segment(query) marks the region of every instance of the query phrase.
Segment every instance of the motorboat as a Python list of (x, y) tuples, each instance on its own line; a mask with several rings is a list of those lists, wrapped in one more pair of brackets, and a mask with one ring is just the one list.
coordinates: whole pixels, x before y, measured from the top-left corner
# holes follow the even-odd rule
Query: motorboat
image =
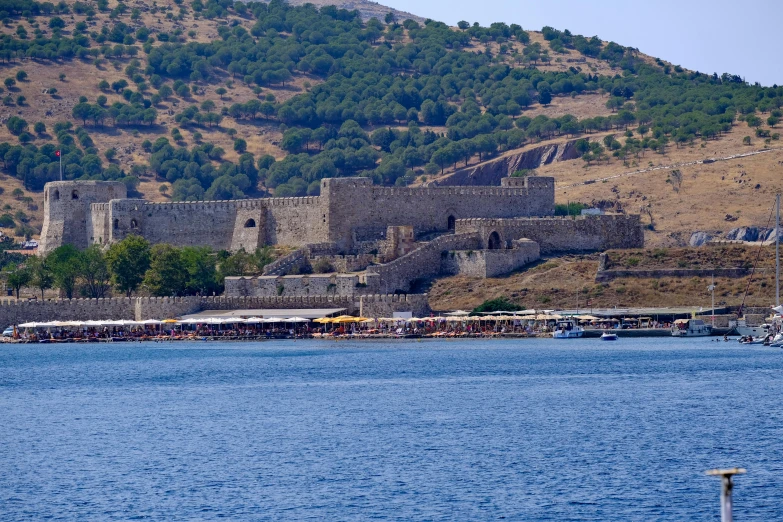
[(750, 336), (746, 336), (740, 337), (739, 342), (745, 345), (762, 345), (769, 342), (769, 335), (765, 336), (755, 337)]
[(773, 336), (771, 335), (767, 336), (772, 338), (768, 341), (768, 346), (773, 347), (783, 347), (783, 335), (782, 333), (778, 333)]
[(748, 326), (743, 318), (738, 321), (735, 329), (738, 335), (745, 337), (750, 336), (754, 338), (758, 337), (763, 338), (770, 333), (771, 325), (767, 323), (755, 326)]
[(618, 340), (618, 336), (616, 333), (610, 332), (605, 332), (601, 335), (600, 340), (603, 341), (616, 341)]
[(581, 338), (584, 333), (584, 329), (577, 324), (576, 320), (572, 319), (564, 319), (558, 321), (553, 332), (553, 338), (558, 339), (564, 339)]
[(672, 336), (679, 337), (698, 337), (711, 335), (712, 331), (712, 326), (704, 323), (704, 321), (700, 319), (677, 319), (671, 329)]

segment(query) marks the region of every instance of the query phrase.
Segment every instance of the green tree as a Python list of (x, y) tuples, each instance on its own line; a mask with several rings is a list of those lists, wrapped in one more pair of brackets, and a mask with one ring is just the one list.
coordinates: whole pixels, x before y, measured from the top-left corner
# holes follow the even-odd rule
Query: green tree
[(188, 274), (185, 263), (179, 249), (167, 244), (157, 244), (151, 248), (151, 261), (143, 279), (143, 286), (156, 296), (174, 296), (183, 294), (188, 280)]
[(49, 268), (53, 277), (53, 281), (54, 285), (65, 293), (66, 298), (72, 299), (76, 288), (78, 279), (82, 271), (81, 265), (82, 261), (81, 253), (71, 244), (67, 244), (59, 247), (48, 254), (45, 261)]
[(26, 72), (24, 70), (20, 70), (18, 71), (17, 71), (15, 76), (17, 81), (22, 82), (26, 80), (28, 76)]
[(247, 149), (247, 141), (241, 138), (239, 138), (234, 141), (234, 143), (233, 147), (235, 151), (241, 154), (245, 152)]
[(46, 127), (44, 123), (42, 122), (36, 122), (34, 126), (34, 131), (35, 133), (40, 135), (45, 133), (46, 131)]
[(88, 295), (93, 298), (104, 298), (110, 286), (110, 281), (111, 275), (103, 251), (99, 245), (93, 244), (82, 253), (82, 258), (80, 275), (84, 282)]
[(111, 275), (112, 283), (129, 298), (142, 282), (145, 274), (150, 266), (150, 244), (143, 238), (132, 234), (121, 241), (111, 245), (106, 254), (106, 259)]
[(52, 273), (46, 259), (40, 256), (32, 256), (28, 258), (28, 262), (30, 273), (30, 284), (41, 291), (41, 299), (44, 299), (44, 293), (46, 289), (52, 288), (54, 280)]
[(181, 249), (181, 256), (186, 268), (188, 276), (186, 284), (186, 293), (191, 294), (207, 295), (220, 290), (216, 267), (217, 259), (210, 249), (205, 247), (185, 247)]
[(19, 293), (21, 288), (30, 283), (31, 275), (29, 268), (24, 264), (11, 264), (5, 268), (7, 285), (15, 291), (16, 298), (19, 299)]

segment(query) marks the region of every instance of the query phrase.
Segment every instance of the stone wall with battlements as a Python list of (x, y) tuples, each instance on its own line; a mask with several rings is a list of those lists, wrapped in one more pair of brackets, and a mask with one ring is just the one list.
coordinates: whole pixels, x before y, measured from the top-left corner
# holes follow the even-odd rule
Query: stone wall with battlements
[(338, 253), (351, 254), (360, 241), (385, 240), (388, 227), (412, 227), (415, 235), (449, 231), (457, 219), (550, 216), (554, 213), (554, 178), (528, 177), (505, 187), (445, 187), (405, 188), (373, 186), (369, 178), (339, 178), (322, 180), (321, 196), (293, 198), (272, 198), (224, 201), (153, 203), (138, 199), (128, 199), (124, 184), (116, 182), (74, 181), (48, 183), (45, 188), (44, 228), (41, 240), (41, 250), (46, 253), (67, 242), (84, 249), (91, 243), (106, 244), (121, 240), (131, 234), (141, 235), (153, 243), (167, 243), (179, 246), (207, 246), (217, 249), (237, 250), (241, 248), (250, 251), (265, 245), (305, 246), (316, 243), (334, 243)]
[(550, 216), (554, 215), (554, 177), (526, 177), (524, 186), (504, 187), (441, 187), (407, 188), (373, 186), (372, 181), (366, 178), (338, 178), (322, 180), (321, 193), (328, 207), (328, 225), (329, 240), (339, 243), (345, 249), (353, 248), (353, 241), (362, 240), (384, 239), (388, 225), (411, 225), (416, 235), (433, 232), (448, 232), (450, 221), (469, 217), (500, 218)]
[(77, 182), (61, 181), (47, 183), (44, 189), (44, 216), (39, 249), (40, 253), (47, 253), (64, 244), (71, 244), (81, 249), (88, 247), (95, 232), (102, 235), (104, 214), (92, 215), (91, 204), (96, 203), (107, 202), (113, 199), (128, 197), (126, 186), (120, 182), (82, 181)]
[(246, 297), (169, 297), (155, 298), (146, 297), (95, 299), (60, 299), (33, 301), (0, 300), (0, 326), (16, 325), (31, 321), (40, 322), (50, 321), (119, 319), (132, 320), (175, 318), (205, 310), (250, 310), (273, 309), (344, 308), (348, 314), (357, 314), (364, 308), (370, 317), (389, 317), (394, 312), (412, 311), (416, 315), (425, 315), (429, 311), (426, 294), (406, 295), (369, 295), (352, 297), (319, 295), (294, 297), (286, 296)]
[(488, 248), (492, 237), (499, 239), (501, 245), (510, 245), (511, 241), (524, 238), (532, 240), (539, 244), (542, 255), (561, 253), (595, 251), (623, 248), (642, 248), (644, 243), (643, 229), (638, 215), (601, 215), (599, 216), (587, 216), (535, 219), (474, 219), (458, 220), (456, 224), (456, 233), (477, 233), (480, 237), (482, 248)]

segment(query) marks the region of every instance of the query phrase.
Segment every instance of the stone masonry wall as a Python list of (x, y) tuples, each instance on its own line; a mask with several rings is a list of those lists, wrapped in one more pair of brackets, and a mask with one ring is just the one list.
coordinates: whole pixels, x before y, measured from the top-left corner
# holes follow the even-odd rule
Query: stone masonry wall
[(365, 271), (369, 274), (378, 274), (380, 290), (386, 293), (401, 291), (406, 292), (410, 290), (411, 282), (417, 279), (429, 277), (439, 274), (441, 270), (442, 257), (452, 250), (459, 250), (480, 249), (480, 243), (479, 236), (475, 233), (443, 235), (404, 256), (384, 265), (371, 266)]
[(555, 218), (533, 219), (528, 218), (510, 219), (472, 219), (458, 220), (456, 224), (456, 233), (479, 233), (484, 249), (488, 246), (490, 236), (494, 233), (498, 234), (502, 243), (507, 245), (512, 240), (526, 238), (539, 243), (542, 255), (558, 253), (604, 250), (618, 248), (642, 248), (644, 243), (643, 229), (638, 215), (603, 215), (599, 216), (580, 216), (576, 218)]
[(411, 225), (417, 236), (426, 232), (447, 232), (450, 218), (461, 219), (470, 217), (493, 218), (508, 218), (524, 216), (550, 216), (554, 214), (554, 179), (546, 177), (527, 177), (525, 187), (444, 187), (406, 188), (373, 186), (371, 180), (363, 178), (339, 178), (322, 180), (321, 194), (328, 204), (328, 240), (340, 243), (342, 248), (352, 248), (353, 236), (361, 238), (383, 238), (389, 225)]
[(526, 177), (523, 186), (491, 187), (441, 187), (407, 188), (373, 186), (369, 178), (339, 178), (322, 180), (322, 196), (294, 198), (269, 198), (248, 200), (192, 202), (153, 203), (138, 199), (127, 199), (123, 183), (78, 181), (48, 183), (45, 189), (45, 213), (42, 251), (46, 252), (68, 242), (83, 249), (91, 243), (107, 243), (121, 240), (131, 234), (141, 235), (152, 243), (166, 243), (178, 246), (208, 246), (214, 249), (253, 249), (264, 244), (303, 246), (314, 243), (334, 242), (341, 253), (350, 253), (357, 238), (383, 239), (389, 226), (412, 226), (416, 234), (447, 231), (456, 218), (508, 218), (524, 216), (551, 216), (554, 212), (554, 178)]
[(322, 295), (305, 297), (272, 296), (264, 297), (163, 297), (159, 298), (147, 297), (96, 299), (64, 299), (29, 301), (0, 300), (0, 327), (34, 321), (39, 322), (59, 320), (94, 320), (111, 319), (138, 320), (174, 318), (204, 310), (265, 309), (336, 308), (344, 308), (350, 313), (354, 313), (359, 309), (358, 300), (351, 297), (329, 296)]
[(426, 317), (430, 312), (428, 301), (427, 294), (412, 294), (402, 295), (398, 294), (396, 295), (366, 295), (359, 298), (360, 305), (359, 310), (359, 314), (363, 317), (373, 318), (392, 317), (394, 312), (411, 312), (414, 317)]
[(513, 242), (512, 249), (455, 251), (450, 252), (442, 260), (442, 272), (447, 274), (460, 275), (480, 278), (495, 277), (509, 273), (539, 259), (540, 253), (538, 244), (529, 240), (518, 240)]
[(326, 295), (351, 296), (362, 292), (359, 286), (360, 280), (358, 274), (314, 274), (310, 275), (263, 276), (249, 277), (225, 277), (225, 293), (229, 296), (245, 296), (260, 297)]

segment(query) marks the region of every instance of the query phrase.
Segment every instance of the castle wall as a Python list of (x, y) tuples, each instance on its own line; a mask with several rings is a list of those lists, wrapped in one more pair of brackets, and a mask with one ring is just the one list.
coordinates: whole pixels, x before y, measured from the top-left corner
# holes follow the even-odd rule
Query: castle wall
[(412, 294), (376, 295), (364, 295), (359, 298), (359, 314), (363, 317), (373, 318), (392, 317), (395, 312), (411, 312), (414, 317), (427, 317), (431, 310), (429, 306), (427, 294)]
[[(42, 236), (44, 252), (67, 242), (83, 249), (91, 243), (105, 243), (121, 240), (131, 234), (141, 235), (152, 243), (167, 243), (178, 246), (207, 246), (215, 249), (252, 250), (265, 244), (282, 244), (294, 246), (331, 242), (343, 253), (351, 251), (357, 243), (384, 240), (389, 226), (412, 226), (416, 235), (432, 232), (446, 232), (457, 218), (508, 218), (524, 216), (551, 216), (554, 211), (554, 178), (528, 177), (523, 180), (513, 180), (502, 187), (455, 187), (395, 188), (374, 186), (368, 178), (343, 178), (322, 180), (322, 197), (270, 198), (251, 200), (165, 203), (152, 203), (137, 199), (126, 199), (125, 185), (117, 182), (54, 182), (46, 185), (44, 230)], [(65, 198), (73, 191), (79, 191), (79, 199)], [(49, 193), (63, 195), (53, 201)], [(252, 220), (255, 226), (244, 226)]]
[(360, 277), (355, 274), (319, 274), (315, 275), (264, 276), (250, 277), (225, 277), (225, 294), (229, 296), (262, 297), (287, 296), (331, 295), (340, 296), (352, 296), (359, 293)]
[(509, 244), (513, 240), (526, 238), (539, 243), (541, 254), (608, 250), (615, 248), (642, 248), (644, 243), (643, 229), (638, 215), (603, 215), (599, 216), (580, 216), (573, 219), (568, 217), (560, 218), (530, 219), (474, 219), (458, 220), (456, 224), (456, 233), (478, 233), (481, 238), (482, 248), (487, 248), (491, 234), (498, 233), (502, 244)]
[(492, 250), (481, 250), (453, 251), (443, 258), (442, 265), (442, 273), (458, 275), (481, 278), (496, 277), (507, 274), (539, 259), (540, 255), (539, 245), (533, 241), (523, 239), (514, 241), (512, 249)]
[(268, 223), (266, 229), (266, 236), (268, 244), (274, 244), (296, 246), (304, 246), (311, 243), (320, 243), (327, 240), (327, 230), (328, 212), (322, 197), (300, 197), (298, 198), (271, 198), (264, 200), (267, 208)]
[(40, 322), (59, 320), (138, 320), (174, 318), (204, 310), (269, 309), (334, 308), (346, 308), (349, 313), (355, 313), (359, 307), (359, 300), (349, 297), (319, 295), (298, 297), (282, 296), (250, 297), (145, 297), (94, 299), (60, 299), (29, 301), (0, 300), (0, 323), (1, 327), (33, 321)]
[(166, 243), (177, 246), (206, 246), (217, 250), (230, 249), (237, 213), (237, 202), (231, 201), (160, 203), (150, 203), (143, 200), (126, 200), (111, 201), (110, 214), (112, 230), (112, 241), (119, 241), (131, 234), (141, 235), (151, 243)]
[(44, 189), (44, 218), (39, 249), (41, 253), (45, 254), (64, 244), (72, 244), (78, 248), (84, 249), (92, 242), (91, 235), (95, 229), (90, 207), (92, 203), (102, 203), (118, 198), (124, 198), (128, 195), (126, 187), (122, 182), (75, 181), (60, 181), (47, 183)]
[(452, 250), (480, 249), (480, 239), (476, 233), (443, 235), (404, 256), (384, 265), (373, 266), (367, 267), (368, 274), (377, 274), (379, 289), (385, 293), (406, 292), (410, 290), (411, 282), (417, 279), (435, 276), (441, 272), (442, 257)]
[(473, 218), (508, 218), (524, 216), (550, 216), (554, 214), (554, 178), (527, 177), (524, 187), (443, 187), (405, 188), (373, 186), (371, 180), (363, 178), (339, 178), (323, 180), (321, 192), (328, 208), (328, 240), (341, 243), (342, 248), (351, 248), (354, 241), (364, 241), (384, 238), (387, 226), (400, 225), (412, 225), (417, 235), (428, 232), (447, 232), (450, 216), (456, 219)]

